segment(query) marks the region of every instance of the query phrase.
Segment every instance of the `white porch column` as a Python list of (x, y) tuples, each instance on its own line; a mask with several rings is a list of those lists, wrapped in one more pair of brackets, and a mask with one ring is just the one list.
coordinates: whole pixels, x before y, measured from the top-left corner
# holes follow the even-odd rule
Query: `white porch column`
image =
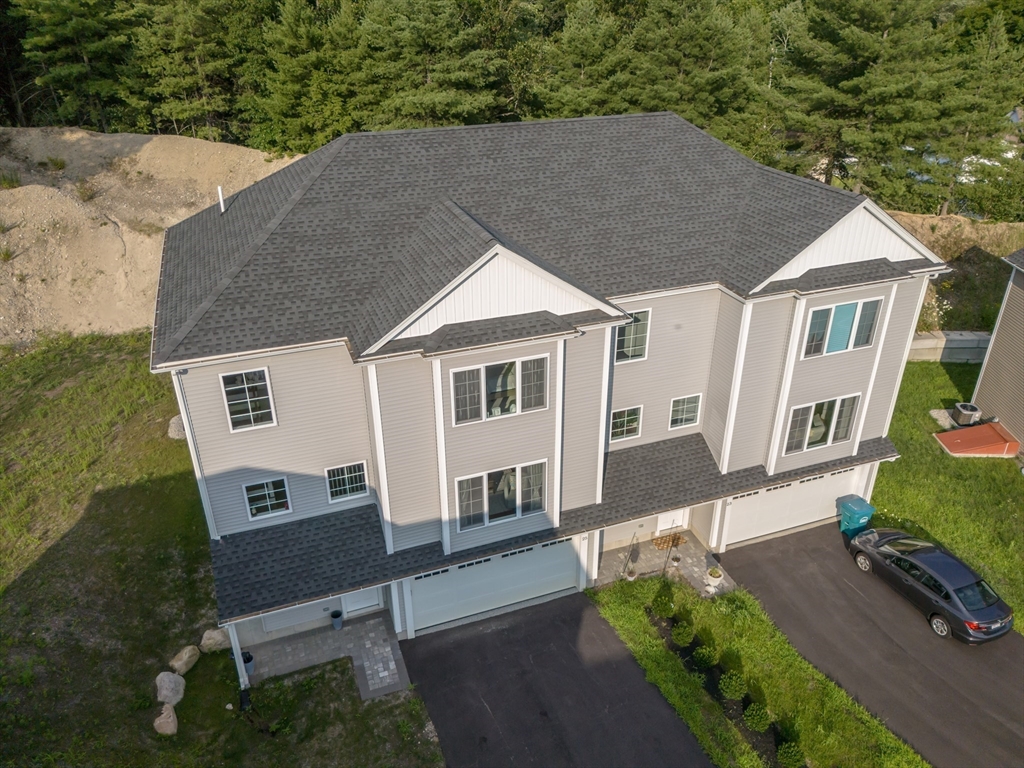
[(405, 618), (407, 638), (412, 640), (415, 636), (415, 625), (413, 611), (413, 603), (411, 591), (412, 578), (407, 578), (403, 580), (403, 587), (405, 603)]

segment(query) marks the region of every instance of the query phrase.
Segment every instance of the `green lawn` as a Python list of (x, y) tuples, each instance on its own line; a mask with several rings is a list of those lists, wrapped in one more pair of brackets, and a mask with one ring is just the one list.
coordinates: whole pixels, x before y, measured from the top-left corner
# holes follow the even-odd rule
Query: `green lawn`
[(421, 700), (411, 692), (362, 703), (348, 659), (261, 684), (253, 690), (253, 712), (239, 713), (235, 669), (226, 652), (204, 656), (186, 676), (186, 696), (178, 706), (179, 734), (171, 739), (157, 736), (150, 725), (158, 712), (153, 681), (171, 656), (216, 623), (208, 538), (186, 444), (165, 438), (167, 421), (177, 411), (169, 380), (148, 373), (149, 334), (109, 337), (55, 338), (20, 356), (0, 349), (0, 679), (0, 765), (246, 766), (327, 765), (435, 766), (444, 763), (435, 741), (426, 735), (427, 719)]
[[(843, 691), (800, 656), (748, 592), (739, 590), (712, 600), (703, 599), (688, 585), (673, 584), (674, 605), (690, 615), (701, 639), (712, 639), (722, 652), (723, 667), (741, 670), (755, 701), (760, 701), (772, 712), (786, 738), (796, 741), (812, 766), (893, 767), (926, 766), (923, 760)], [(662, 582), (658, 579), (640, 579), (634, 582), (620, 581), (591, 594), (604, 618), (614, 627), (647, 674), (647, 679), (656, 685), (684, 719), (717, 766), (760, 765), (760, 761), (725, 718), (719, 705), (707, 695), (696, 675), (687, 671), (676, 654), (668, 650), (650, 623), (646, 610)]]
[[(928, 412), (932, 409), (948, 408), (957, 401), (970, 401), (980, 365), (914, 362), (907, 365), (889, 435), (902, 456), (897, 462), (881, 464), (872, 500), (877, 509), (873, 525), (899, 527), (940, 543), (977, 570), (1018, 614), (1024, 609), (1024, 479), (1016, 459), (954, 458), (945, 453), (932, 436), (939, 428)], [(1024, 624), (1017, 622), (1016, 629), (1024, 632)]]

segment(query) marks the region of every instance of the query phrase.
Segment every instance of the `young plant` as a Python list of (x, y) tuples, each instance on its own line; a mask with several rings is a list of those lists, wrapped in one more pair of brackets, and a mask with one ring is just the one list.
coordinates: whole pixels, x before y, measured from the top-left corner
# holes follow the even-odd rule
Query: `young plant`
[(709, 669), (717, 664), (719, 659), (719, 653), (717, 648), (713, 645), (702, 645), (694, 651), (692, 658), (695, 665), (700, 669)]
[(712, 566), (712, 567), (708, 569), (708, 575), (712, 578), (720, 578), (724, 575), (721, 569), (716, 566)]
[(47, 160), (51, 168), (58, 171), (63, 170), (66, 166), (66, 162), (63, 158), (55, 157), (48, 157)]
[(16, 172), (0, 172), (0, 188), (5, 189), (13, 189), (21, 186), (20, 175)]
[(673, 615), (675, 608), (671, 584), (667, 581), (662, 581), (651, 603), (652, 612), (657, 618), (667, 619)]
[(765, 732), (771, 724), (772, 718), (766, 707), (762, 704), (753, 701), (746, 709), (744, 713), (744, 720), (747, 726), (753, 731), (760, 733)]
[(95, 197), (97, 193), (96, 189), (89, 184), (85, 180), (80, 180), (76, 185), (77, 195), (82, 202), (86, 202), (91, 200)]
[(804, 768), (806, 761), (803, 753), (799, 746), (796, 742), (791, 741), (782, 743), (778, 748), (777, 753), (777, 759), (781, 768)]
[(7, 263), (14, 259), (15, 254), (13, 250), (9, 247), (4, 246), (0, 251), (0, 262)]
[(678, 623), (673, 627), (671, 636), (674, 643), (681, 648), (687, 648), (692, 642), (695, 635), (695, 629), (691, 622), (683, 621)]
[(719, 681), (719, 689), (724, 698), (731, 700), (741, 700), (747, 691), (747, 686), (744, 678), (741, 672), (735, 671), (730, 671), (722, 675)]

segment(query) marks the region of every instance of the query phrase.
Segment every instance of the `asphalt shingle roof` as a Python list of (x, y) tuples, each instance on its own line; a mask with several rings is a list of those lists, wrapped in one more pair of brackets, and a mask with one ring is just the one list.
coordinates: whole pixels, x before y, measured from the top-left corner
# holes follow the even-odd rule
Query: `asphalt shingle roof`
[(1024, 248), (1021, 249), (1010, 254), (1004, 260), (1019, 269), (1024, 270)]
[(670, 112), (649, 114), (346, 135), (229, 199), (224, 215), (214, 206), (170, 228), (166, 233), (154, 329), (153, 365), (347, 337), (358, 356), (498, 241), (596, 296), (605, 297), (715, 282), (746, 295), (858, 205), (863, 197), (758, 165)]
[(611, 452), (607, 460), (604, 503), (562, 511), (560, 527), (445, 555), (439, 541), (387, 555), (380, 519), (374, 504), (225, 536), (210, 542), (220, 621), (225, 621), (382, 583), (538, 543), (674, 509), (874, 461), (896, 458), (899, 454), (887, 437), (863, 441), (856, 455), (770, 476), (761, 465), (721, 475), (702, 435), (695, 434)]

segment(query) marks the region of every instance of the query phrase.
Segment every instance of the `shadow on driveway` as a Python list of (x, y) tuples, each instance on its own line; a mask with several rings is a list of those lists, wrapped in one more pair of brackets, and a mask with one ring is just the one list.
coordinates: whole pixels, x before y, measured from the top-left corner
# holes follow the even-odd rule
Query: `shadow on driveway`
[(409, 673), (433, 720), (447, 764), (453, 768), (468, 766), (707, 766), (712, 765), (689, 730), (644, 674), (622, 642), (585, 595), (577, 594), (489, 619), (400, 643)]
[(828, 525), (723, 553), (723, 565), (740, 585), (752, 592), (802, 655), (842, 687), (936, 767), (1024, 766), (1024, 637), (1015, 631), (991, 643), (974, 647), (934, 635), (924, 615), (874, 575), (861, 573), (845, 548), (838, 528)]

